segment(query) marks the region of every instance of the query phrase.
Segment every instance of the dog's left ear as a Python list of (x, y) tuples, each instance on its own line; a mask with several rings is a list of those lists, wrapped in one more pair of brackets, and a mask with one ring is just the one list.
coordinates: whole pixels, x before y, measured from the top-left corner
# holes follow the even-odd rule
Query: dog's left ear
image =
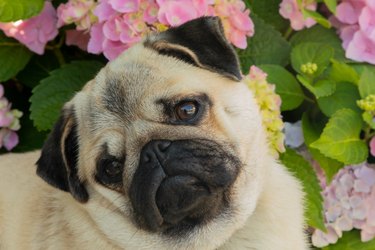
[(219, 73), (234, 80), (239, 81), (242, 79), (238, 58), (236, 53), (225, 37), (222, 25), (220, 19), (217, 17), (202, 17), (185, 23), (180, 26), (171, 28), (164, 32), (154, 35), (149, 36), (144, 42), (144, 46), (155, 50), (161, 54), (174, 57), (199, 67)]
[(78, 176), (78, 172), (77, 165), (78, 161), (79, 147), (77, 135), (77, 124), (73, 109), (64, 109), (61, 115), (43, 146), (41, 156), (37, 162), (37, 174), (49, 184), (64, 191), (70, 192), (74, 198), (80, 202), (86, 202), (89, 197), (86, 188)]

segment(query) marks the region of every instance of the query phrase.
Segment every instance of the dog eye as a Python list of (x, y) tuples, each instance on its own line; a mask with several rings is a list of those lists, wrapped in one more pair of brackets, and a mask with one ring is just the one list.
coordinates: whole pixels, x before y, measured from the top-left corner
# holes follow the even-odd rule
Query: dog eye
[(122, 182), (123, 164), (122, 162), (113, 157), (109, 157), (111, 158), (105, 158), (101, 160), (100, 159), (98, 171), (100, 182), (101, 181), (107, 184), (116, 183)]
[(193, 119), (194, 119), (198, 112), (198, 105), (196, 102), (192, 101), (185, 101), (176, 105), (175, 110), (176, 117), (181, 121), (189, 121)]

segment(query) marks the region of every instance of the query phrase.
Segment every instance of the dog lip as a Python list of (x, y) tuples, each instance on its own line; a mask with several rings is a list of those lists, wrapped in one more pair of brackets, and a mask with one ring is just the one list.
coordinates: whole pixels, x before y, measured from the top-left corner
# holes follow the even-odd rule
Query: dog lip
[(141, 227), (147, 229), (151, 231), (158, 231), (163, 224), (164, 220), (162, 216), (156, 203), (156, 195), (160, 185), (167, 176), (163, 169), (160, 165), (159, 161), (153, 162), (145, 159), (145, 164), (149, 165), (147, 169), (148, 169), (150, 175), (152, 176), (151, 183), (146, 180), (141, 181), (140, 185), (142, 188), (142, 192), (138, 192), (132, 191), (130, 193), (133, 206), (137, 214), (143, 215), (137, 218), (139, 223)]

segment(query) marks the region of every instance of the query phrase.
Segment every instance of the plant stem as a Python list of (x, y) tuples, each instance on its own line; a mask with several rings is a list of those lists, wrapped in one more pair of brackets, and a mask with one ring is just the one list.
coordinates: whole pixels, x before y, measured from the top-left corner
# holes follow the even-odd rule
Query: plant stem
[(293, 32), (293, 30), (290, 25), (287, 30), (284, 34), (283, 36), (287, 41)]
[(315, 103), (315, 100), (310, 98), (305, 95), (304, 94), (304, 99), (309, 102), (311, 103)]
[(65, 64), (66, 64), (65, 58), (64, 57), (59, 48), (55, 48), (54, 47), (53, 52), (55, 55), (60, 65), (61, 66)]

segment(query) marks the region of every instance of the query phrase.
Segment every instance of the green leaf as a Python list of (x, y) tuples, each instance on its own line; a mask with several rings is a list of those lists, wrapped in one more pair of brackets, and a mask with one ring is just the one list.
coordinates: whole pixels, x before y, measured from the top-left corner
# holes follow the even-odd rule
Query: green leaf
[(343, 61), (349, 61), (345, 56), (345, 52), (341, 44), (341, 40), (338, 36), (335, 29), (328, 29), (323, 27), (319, 25), (316, 25), (312, 27), (295, 33), (290, 40), (292, 46), (294, 47), (301, 43), (310, 42), (325, 44), (330, 46), (335, 49), (334, 57), (336, 60)]
[(316, 97), (317, 98), (326, 97), (324, 96), (329, 96), (335, 92), (336, 88), (336, 83), (333, 81), (325, 79), (321, 79), (323, 80), (318, 80), (314, 85), (314, 94)]
[(345, 165), (338, 161), (325, 156), (318, 150), (310, 146), (314, 141), (318, 140), (322, 132), (325, 125), (325, 122), (321, 119), (318, 121), (314, 121), (308, 117), (307, 113), (304, 113), (302, 117), (302, 128), (305, 142), (311, 155), (312, 155), (314, 160), (316, 160), (324, 171), (328, 182), (330, 182), (335, 174)]
[(298, 75), (296, 76), (300, 83), (307, 89), (312, 93), (314, 93), (314, 88), (311, 81), (313, 80), (311, 79), (309, 79), (301, 75)]
[(354, 111), (360, 113), (361, 111), (357, 105), (356, 101), (360, 99), (360, 94), (359, 96), (358, 88), (352, 84), (344, 82), (336, 83), (336, 91), (331, 95), (326, 97), (322, 97), (317, 100), (319, 106), (322, 111), (325, 115), (330, 116), (334, 114), (338, 110), (344, 108), (352, 109)]
[(56, 58), (56, 57), (52, 51), (47, 50), (42, 56), (36, 55), (33, 56), (30, 61), (23, 70), (18, 73), (16, 77), (18, 81), (22, 84), (31, 88), (33, 88), (39, 84), (41, 80), (49, 76), (49, 74), (52, 70), (56, 69), (60, 66)]
[(309, 17), (313, 19), (318, 23), (322, 25), (323, 27), (327, 28), (331, 28), (331, 25), (329, 21), (323, 16), (317, 12), (306, 9), (302, 9), (302, 14), (303, 14), (305, 18), (307, 18)]
[(330, 11), (335, 14), (336, 12), (337, 0), (324, 0), (324, 2)]
[(30, 59), (32, 54), (27, 48), (15, 40), (7, 37), (0, 31), (0, 60), (1, 64), (0, 69), (0, 82), (8, 80), (16, 75), (19, 71), (23, 69)]
[(251, 6), (252, 11), (255, 13), (267, 23), (273, 25), (277, 30), (282, 31), (286, 30), (287, 29), (289, 25), (288, 21), (281, 16), (279, 12), (280, 7), (279, 7), (281, 0), (273, 0), (261, 1), (257, 0), (259, 1), (252, 1)]
[(27, 19), (33, 16), (38, 14), (42, 9), (44, 5), (44, 0), (0, 0), (0, 22), (8, 22)]
[(360, 96), (363, 98), (365, 98), (370, 95), (375, 95), (375, 70), (371, 70), (367, 68), (365, 68), (362, 73), (358, 84)]
[(372, 114), (368, 112), (364, 112), (362, 115), (363, 120), (373, 129), (375, 129), (375, 123), (373, 118), (374, 118)]
[(335, 244), (322, 248), (322, 250), (374, 250), (375, 248), (375, 239), (373, 239), (367, 242), (362, 242), (360, 236), (360, 231), (356, 230), (353, 230), (348, 232), (344, 232), (342, 238), (339, 239)]
[(103, 67), (102, 63), (95, 61), (75, 61), (51, 72), (50, 76), (42, 80), (40, 84), (33, 89), (33, 94), (30, 99), (31, 103), (31, 118), (34, 122), (35, 126), (40, 130), (50, 130), (58, 117), (63, 104), (69, 100), (73, 96), (75, 92), (80, 90), (85, 83), (94, 78), (97, 72)]
[(357, 73), (355, 69), (343, 62), (342, 62), (332, 59), (332, 65), (329, 71), (329, 78), (337, 82), (349, 82), (354, 84), (357, 85), (359, 81), (359, 74)]
[(321, 230), (326, 231), (323, 220), (323, 215), (322, 198), (320, 193), (321, 189), (318, 180), (314, 171), (310, 164), (301, 156), (291, 149), (287, 148), (286, 152), (282, 154), (280, 158), (282, 163), (286, 166), (289, 171), (294, 174), (294, 176), (298, 178), (303, 186), (303, 189), (306, 195), (307, 208), (305, 211), (305, 215), (307, 219), (308, 225)]
[(247, 39), (248, 47), (244, 50), (239, 50), (238, 52), (239, 58), (241, 62), (242, 68), (242, 72), (248, 73), (249, 69), (251, 65), (272, 64), (277, 64), (282, 66), (286, 66), (289, 62), (290, 46), (288, 42), (281, 36), (281, 33), (274, 29), (271, 25), (267, 24), (261, 19), (255, 16), (251, 16), (255, 26), (255, 32), (254, 36)]
[[(301, 74), (310, 77), (316, 77), (320, 75), (327, 67), (329, 65), (330, 61), (334, 54), (334, 50), (331, 46), (318, 43), (301, 43), (292, 49), (291, 60), (292, 65), (295, 70)], [(317, 70), (312, 74), (308, 74), (302, 71), (301, 66), (309, 63), (316, 64)]]
[(318, 80), (317, 82), (313, 84), (311, 83), (312, 79), (309, 79), (301, 75), (297, 75), (297, 78), (305, 88), (306, 88), (318, 98), (329, 96), (333, 94), (335, 92), (336, 88), (336, 83), (333, 81), (325, 79)]
[(311, 144), (310, 146), (317, 149), (326, 156), (337, 160), (347, 165), (360, 163), (366, 160), (368, 155), (368, 149), (366, 143), (359, 138), (360, 132), (363, 124), (361, 116), (357, 113), (349, 109), (341, 109), (332, 116), (324, 129), (319, 139)]
[(300, 86), (295, 78), (292, 74), (282, 67), (278, 65), (259, 65), (260, 68), (267, 73), (267, 81), (270, 83), (275, 84), (276, 87), (275, 92), (280, 96), (282, 100), (281, 109), (282, 111), (291, 110), (297, 108), (302, 102), (304, 98), (304, 95)]

